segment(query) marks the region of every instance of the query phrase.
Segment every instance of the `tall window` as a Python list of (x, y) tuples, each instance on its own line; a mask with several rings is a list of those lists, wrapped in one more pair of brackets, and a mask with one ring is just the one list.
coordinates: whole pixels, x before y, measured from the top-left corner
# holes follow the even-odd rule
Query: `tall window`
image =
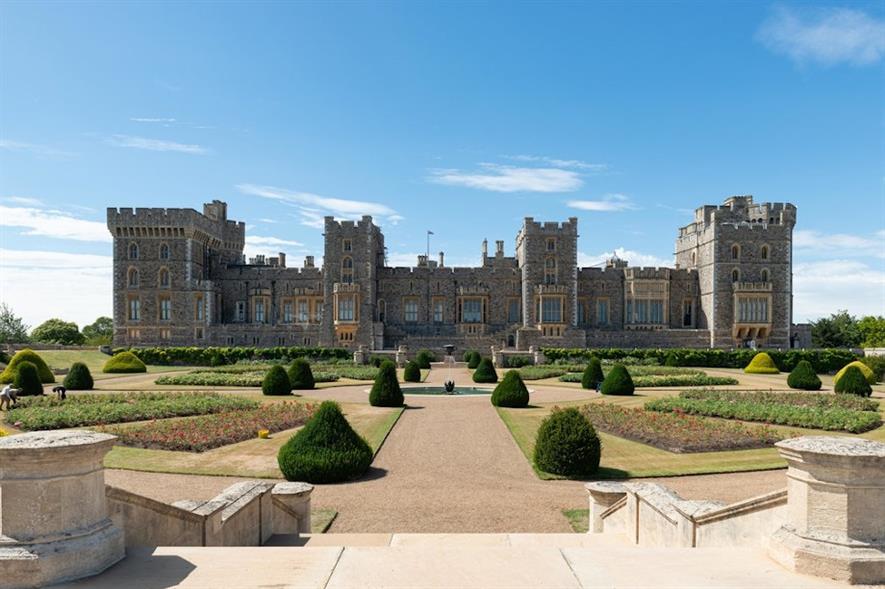
[(256, 300), (255, 305), (255, 321), (259, 323), (264, 323), (266, 319), (266, 308), (264, 300)]
[(767, 245), (763, 245), (761, 249), (760, 256), (762, 260), (767, 260), (769, 256), (769, 249)]
[(378, 311), (378, 321), (383, 323), (386, 318), (386, 302), (383, 300), (379, 300), (377, 305)]
[(763, 282), (768, 282), (770, 277), (768, 269), (762, 269), (761, 273), (761, 277)]
[(510, 299), (508, 306), (508, 323), (518, 323), (520, 320), (520, 303), (519, 299)]
[(696, 252), (692, 252), (691, 255), (691, 262), (692, 266), (695, 266), (696, 265), (697, 255), (696, 257)]
[(740, 271), (737, 269), (733, 269), (732, 274), (732, 281), (737, 283), (740, 279)]
[(462, 322), (467, 323), (482, 323), (482, 299), (471, 298), (473, 299), (464, 299), (462, 302)]
[(414, 323), (418, 321), (418, 302), (415, 300), (406, 300), (404, 304), (404, 322)]
[(136, 260), (138, 259), (139, 253), (139, 249), (137, 244), (132, 242), (129, 246), (129, 259)]
[(291, 301), (286, 301), (283, 306), (283, 319), (285, 323), (291, 323), (294, 318), (293, 305)]
[(353, 284), (353, 259), (350, 257), (344, 257), (342, 260), (342, 275), (341, 282), (347, 284)]
[(691, 327), (693, 323), (693, 302), (690, 300), (684, 300), (682, 305), (683, 317), (682, 323), (683, 327)]
[(548, 238), (546, 242), (546, 249), (548, 252), (552, 252), (556, 250), (556, 239), (554, 238)]
[(338, 321), (354, 321), (354, 299), (351, 297), (339, 297), (338, 302)]
[(164, 260), (168, 260), (170, 257), (170, 249), (167, 243), (162, 243), (160, 246), (160, 250), (159, 255), (160, 259)]
[(438, 300), (433, 302), (433, 321), (436, 323), (442, 323), (444, 319), (444, 301)]
[(167, 298), (160, 299), (159, 312), (159, 319), (163, 321), (167, 321), (171, 319), (171, 300)]
[(323, 308), (323, 304), (320, 300), (316, 300), (314, 306), (314, 321), (318, 323), (322, 322)]
[(201, 321), (204, 319), (205, 315), (204, 298), (200, 295), (195, 298), (195, 317), (197, 321)]
[(159, 272), (159, 286), (162, 288), (168, 288), (170, 285), (170, 275), (169, 270), (165, 268), (161, 268)]
[(342, 245), (342, 247), (343, 251), (348, 252), (352, 251), (352, 240), (350, 239), (344, 239)]
[(136, 321), (140, 319), (140, 300), (136, 297), (129, 299), (129, 312), (128, 316), (129, 320)]
[(738, 321), (752, 323), (765, 323), (769, 321), (768, 314), (768, 299), (757, 297), (738, 297)]
[(139, 283), (139, 275), (138, 270), (134, 268), (130, 268), (128, 271), (128, 287), (137, 287)]
[(663, 301), (659, 300), (651, 300), (650, 303), (649, 318), (649, 322), (653, 324), (663, 324), (664, 320), (664, 314)]
[(309, 322), (309, 304), (307, 300), (299, 300), (297, 303), (297, 312), (298, 322), (305, 323)]
[(555, 258), (550, 257), (545, 260), (545, 270), (544, 283), (548, 285), (556, 284), (556, 262)]
[(636, 300), (628, 300), (626, 304), (626, 322), (634, 324), (664, 324), (664, 304), (663, 300), (657, 299), (638, 299)]
[(609, 314), (608, 303), (609, 303), (607, 299), (602, 299), (597, 301), (597, 323), (600, 325), (607, 325), (609, 322)]
[(732, 260), (738, 260), (740, 257), (740, 249), (739, 245), (735, 244), (731, 246), (731, 256)]
[(577, 323), (582, 326), (586, 321), (585, 302), (581, 301), (578, 301), (577, 308)]
[(236, 301), (236, 320), (239, 322), (245, 322), (246, 318), (246, 301)]
[(543, 323), (562, 323), (562, 299), (558, 297), (542, 297), (541, 306), (541, 315)]

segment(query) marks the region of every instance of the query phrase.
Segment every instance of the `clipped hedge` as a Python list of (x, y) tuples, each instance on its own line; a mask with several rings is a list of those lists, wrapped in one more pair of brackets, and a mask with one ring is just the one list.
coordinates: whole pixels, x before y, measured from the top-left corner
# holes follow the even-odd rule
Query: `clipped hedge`
[(834, 377), (834, 385), (837, 385), (846, 372), (849, 367), (855, 367), (862, 373), (866, 381), (871, 385), (875, 384), (877, 378), (875, 373), (871, 368), (861, 361), (853, 361), (848, 364), (839, 370)]
[(509, 370), (494, 390), (491, 396), (491, 402), (493, 406), (515, 408), (523, 408), (527, 406), (529, 401), (529, 392), (517, 370)]
[(386, 361), (381, 364), (370, 392), (369, 399), (370, 405), (374, 406), (389, 407), (401, 407), (404, 403), (404, 397), (397, 378), (396, 366), (390, 361)]
[(476, 351), (468, 351), (465, 355), (465, 360), (467, 364), (468, 369), (476, 369), (481, 361), (481, 355)]
[(780, 371), (769, 354), (765, 352), (758, 352), (752, 359), (748, 365), (744, 368), (744, 372), (750, 374), (778, 374)]
[(491, 359), (486, 357), (487, 358), (482, 358), (472, 376), (473, 381), (477, 383), (494, 383), (498, 382), (498, 377), (492, 362)]
[(843, 394), (849, 394), (864, 397), (870, 397), (872, 393), (872, 388), (862, 371), (857, 366), (848, 366), (841, 378), (836, 383), (834, 389), (836, 393)]
[(288, 374), (282, 366), (278, 365), (273, 365), (264, 377), (262, 383), (262, 394), (270, 396), (276, 396), (289, 395), (292, 388)]
[(576, 408), (561, 409), (556, 407), (551, 414), (543, 420), (538, 430), (533, 457), (535, 465), (539, 470), (568, 477), (586, 476), (594, 473), (598, 470), (601, 453), (601, 443), (594, 428), (583, 414)]
[(592, 356), (581, 376), (581, 385), (583, 389), (588, 389), (595, 390), (604, 380), (604, 376), (600, 360), (596, 356)]
[(347, 360), (352, 358), (352, 352), (342, 348), (296, 347), (279, 346), (267, 348), (241, 347), (169, 347), (119, 348), (113, 350), (114, 354), (124, 351), (134, 352), (146, 364), (157, 365), (213, 366), (220, 362), (224, 364), (233, 364), (243, 361), (270, 360), (286, 361), (301, 357), (322, 361), (339, 360)]
[(431, 369), (431, 362), (435, 361), (435, 356), (430, 350), (422, 349), (417, 353), (415, 361), (420, 369)]
[(600, 392), (604, 395), (634, 395), (635, 386), (631, 377), (625, 366), (621, 364), (615, 364), (603, 381), (600, 388)]
[(407, 382), (416, 382), (416, 383), (421, 381), (421, 372), (418, 364), (414, 361), (410, 361), (405, 365), (404, 370), (404, 374), (403, 379)]
[(337, 403), (325, 400), (304, 427), (282, 446), (278, 453), (278, 465), (285, 478), (290, 481), (302, 481), (315, 484), (336, 483), (359, 477), (369, 468), (373, 458), (373, 452), (368, 443), (354, 431), (343, 415)]
[(148, 370), (144, 362), (131, 352), (125, 351), (116, 354), (107, 360), (102, 370), (105, 373), (143, 373)]
[[(697, 348), (585, 348), (543, 348), (542, 350), (548, 362), (571, 362), (586, 363), (592, 355), (604, 360), (623, 361), (626, 357), (653, 361), (658, 364), (699, 367), (724, 368), (744, 368), (757, 352), (751, 349), (738, 349), (730, 350)], [(810, 362), (816, 373), (834, 373), (846, 364), (857, 359), (856, 354), (846, 349), (797, 349), (793, 350), (766, 350), (781, 371), (791, 371), (802, 359)]]
[(811, 365), (808, 361), (802, 360), (790, 373), (787, 380), (788, 386), (793, 389), (806, 390), (820, 390), (822, 384), (820, 379), (814, 371)]
[(315, 381), (310, 364), (306, 358), (296, 358), (292, 363), (288, 371), (288, 375), (291, 387), (291, 389), (298, 390), (311, 390), (315, 388)]
[(88, 368), (83, 362), (74, 362), (71, 367), (63, 382), (63, 386), (69, 390), (91, 390), (94, 385), (94, 381)]
[(29, 362), (37, 368), (39, 378), (42, 383), (55, 383), (55, 378), (50, 369), (43, 359), (31, 349), (22, 349), (15, 354), (7, 366), (0, 375), (0, 384), (8, 384), (13, 382), (18, 365), (22, 362)]
[(20, 395), (27, 396), (41, 395), (43, 392), (43, 384), (40, 379), (37, 367), (32, 363), (27, 361), (23, 361), (18, 364), (13, 385), (13, 387), (20, 390)]

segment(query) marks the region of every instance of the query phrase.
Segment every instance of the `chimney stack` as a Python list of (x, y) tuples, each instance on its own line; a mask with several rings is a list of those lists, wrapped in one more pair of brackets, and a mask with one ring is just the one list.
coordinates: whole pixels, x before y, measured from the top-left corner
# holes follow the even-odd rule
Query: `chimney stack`
[(278, 255), (278, 259), (279, 267), (284, 268), (286, 267), (286, 254), (283, 252), (279, 252)]
[(440, 268), (444, 267), (444, 252), (440, 251), (438, 260), (438, 265)]
[(497, 240), (496, 243), (496, 257), (503, 257), (504, 253), (504, 241), (502, 240)]
[(309, 256), (305, 256), (304, 263), (304, 268), (313, 268), (314, 266), (314, 256), (312, 255), (307, 255)]

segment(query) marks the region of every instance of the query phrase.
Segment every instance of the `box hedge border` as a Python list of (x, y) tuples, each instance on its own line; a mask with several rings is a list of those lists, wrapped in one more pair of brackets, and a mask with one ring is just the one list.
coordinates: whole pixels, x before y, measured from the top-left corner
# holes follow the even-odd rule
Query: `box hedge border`
[(342, 348), (298, 347), (281, 346), (266, 348), (240, 347), (178, 347), (114, 348), (113, 354), (129, 350), (146, 364), (156, 365), (210, 366), (221, 361), (225, 364), (233, 364), (240, 361), (261, 360), (290, 360), (301, 357), (317, 360), (347, 360), (352, 358), (352, 351)]

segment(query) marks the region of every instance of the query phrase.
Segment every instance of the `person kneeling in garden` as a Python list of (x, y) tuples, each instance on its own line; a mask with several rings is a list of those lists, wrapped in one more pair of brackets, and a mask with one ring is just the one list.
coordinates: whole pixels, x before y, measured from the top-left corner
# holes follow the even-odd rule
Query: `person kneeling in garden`
[(12, 388), (12, 385), (6, 385), (0, 393), (0, 410), (3, 410), (5, 404), (7, 411), (17, 406), (18, 395), (22, 392), (21, 389)]

